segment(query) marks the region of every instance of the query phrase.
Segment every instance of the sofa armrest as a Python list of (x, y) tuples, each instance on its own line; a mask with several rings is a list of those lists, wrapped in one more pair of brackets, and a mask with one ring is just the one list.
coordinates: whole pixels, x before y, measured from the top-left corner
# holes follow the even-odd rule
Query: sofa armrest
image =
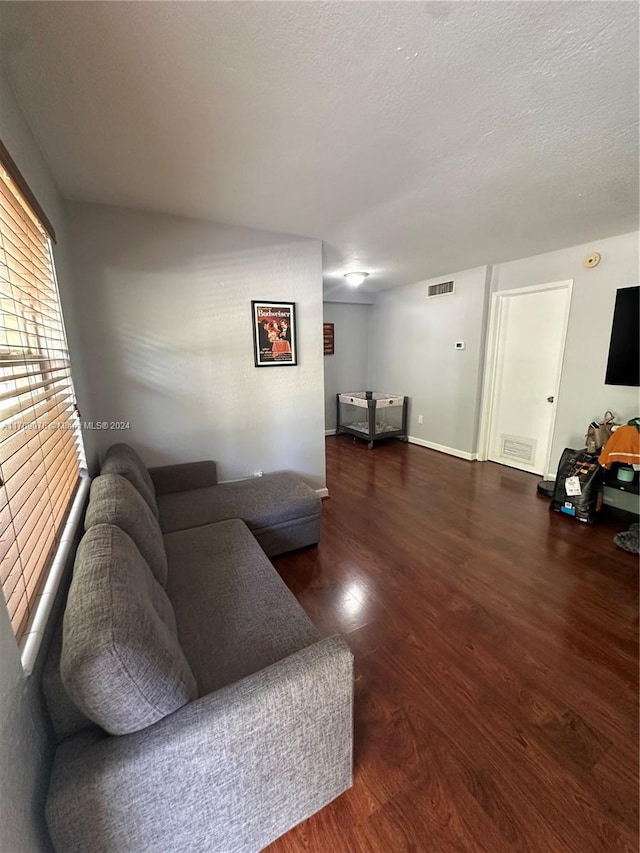
[(156, 491), (156, 495), (162, 495), (170, 493), (182, 492), (217, 485), (216, 462), (207, 460), (203, 461), (168, 465), (148, 469)]
[(141, 851), (257, 851), (324, 806), (352, 784), (352, 738), (353, 658), (344, 640), (330, 636), (246, 678), (191, 703), (145, 730), (121, 738), (81, 733), (58, 746), (47, 803), (47, 819), (56, 850), (130, 853)]

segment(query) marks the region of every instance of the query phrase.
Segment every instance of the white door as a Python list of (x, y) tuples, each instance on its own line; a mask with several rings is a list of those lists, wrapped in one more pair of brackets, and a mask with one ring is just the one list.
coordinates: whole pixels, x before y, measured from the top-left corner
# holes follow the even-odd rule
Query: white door
[(488, 458), (493, 461), (542, 475), (547, 474), (564, 349), (571, 293), (571, 282), (559, 282), (551, 285), (496, 294), (494, 379), (489, 425)]

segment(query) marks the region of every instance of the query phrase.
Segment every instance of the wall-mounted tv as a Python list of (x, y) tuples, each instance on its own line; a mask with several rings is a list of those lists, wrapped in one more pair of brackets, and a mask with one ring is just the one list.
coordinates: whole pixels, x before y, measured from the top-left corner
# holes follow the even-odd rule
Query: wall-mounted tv
[(605, 383), (609, 385), (640, 386), (640, 286), (617, 289)]

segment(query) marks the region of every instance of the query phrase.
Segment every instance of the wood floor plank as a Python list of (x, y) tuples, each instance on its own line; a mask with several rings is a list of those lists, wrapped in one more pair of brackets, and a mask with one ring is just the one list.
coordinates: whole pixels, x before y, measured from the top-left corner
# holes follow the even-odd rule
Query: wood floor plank
[(610, 853), (636, 853), (638, 839), (638, 559), (614, 546), (613, 535), (626, 524), (604, 516), (593, 528), (548, 512), (548, 502), (535, 494), (536, 477), (492, 463), (472, 463), (392, 440), (371, 450), (344, 437), (327, 438), (327, 480), (331, 497), (323, 503), (321, 546), (276, 558), (275, 566), (323, 634), (343, 633), (355, 656), (354, 787), (272, 845), (269, 853), (404, 853)]

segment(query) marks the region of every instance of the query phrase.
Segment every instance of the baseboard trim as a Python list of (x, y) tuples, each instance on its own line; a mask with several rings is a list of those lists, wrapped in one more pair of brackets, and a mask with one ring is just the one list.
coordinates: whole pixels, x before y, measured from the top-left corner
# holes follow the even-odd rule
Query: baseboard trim
[(324, 487), (325, 488), (320, 488), (315, 490), (318, 495), (321, 499), (328, 498), (329, 496), (329, 492), (328, 488)]
[(331, 429), (333, 430), (325, 430), (325, 436), (331, 436), (336, 434), (336, 429)]
[(460, 458), (469, 461), (476, 461), (478, 454), (460, 450), (432, 442), (412, 436), (408, 436), (408, 442), (420, 446)]

